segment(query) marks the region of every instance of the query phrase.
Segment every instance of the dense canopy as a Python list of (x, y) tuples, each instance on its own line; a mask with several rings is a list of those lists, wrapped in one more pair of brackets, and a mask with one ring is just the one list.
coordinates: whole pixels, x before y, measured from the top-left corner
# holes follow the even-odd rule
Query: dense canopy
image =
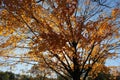
[[(92, 75), (94, 71), (95, 74), (96, 74), (102, 71), (103, 71), (107, 72), (104, 64), (106, 60), (107, 59), (116, 56), (118, 56), (118, 51), (120, 47), (120, 24), (119, 26), (120, 21), (120, 17), (119, 0), (111, 1), (113, 0), (0, 0), (0, 40), (1, 38), (0, 47), (0, 56), (9, 56), (9, 57), (13, 54), (9, 52), (12, 51), (14, 52), (14, 49), (19, 48), (27, 48), (28, 52), (24, 54), (24, 57), (29, 57), (29, 60), (33, 61), (38, 62), (37, 66), (39, 66), (39, 69), (45, 71), (43, 70), (49, 69), (53, 71), (66, 79), (69, 77), (74, 79), (72, 80), (80, 80), (80, 78), (84, 78), (82, 79), (85, 80), (88, 75)], [(96, 75), (93, 75), (93, 78), (96, 76)], [(24, 59), (22, 58), (22, 59), (24, 63)]]

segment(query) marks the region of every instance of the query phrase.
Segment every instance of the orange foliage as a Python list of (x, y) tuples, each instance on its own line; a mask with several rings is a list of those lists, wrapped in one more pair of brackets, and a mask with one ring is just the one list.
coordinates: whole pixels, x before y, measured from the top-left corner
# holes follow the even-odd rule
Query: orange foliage
[[(84, 75), (83, 79), (85, 80), (86, 76), (87, 76), (100, 67), (98, 71), (100, 71), (104, 69), (103, 64), (106, 60), (108, 58), (112, 56), (110, 54), (116, 54), (116, 50), (115, 49), (119, 48), (118, 44), (119, 46), (120, 37), (118, 37), (120, 29), (120, 27), (118, 27), (118, 23), (117, 20), (119, 20), (119, 16), (120, 15), (115, 12), (120, 10), (119, 9), (115, 10), (117, 9), (112, 10), (112, 13), (107, 14), (111, 14), (111, 18), (109, 15), (100, 17), (104, 11), (99, 7), (108, 7), (104, 5), (101, 5), (97, 6), (98, 4), (97, 2), (93, 2), (90, 0), (41, 0), (36, 2), (36, 0), (0, 0), (1, 7), (3, 7), (4, 8), (0, 10), (0, 35), (5, 37), (6, 35), (8, 38), (5, 42), (0, 45), (1, 48), (5, 48), (9, 46), (12, 46), (9, 48), (15, 48), (19, 47), (26, 48), (26, 46), (17, 45), (19, 44), (17, 43), (26, 44), (28, 48), (29, 46), (29, 51), (26, 55), (31, 57), (31, 60), (38, 62), (40, 67), (45, 67), (40, 69), (42, 69), (49, 68), (57, 73), (66, 79), (65, 75), (70, 77), (74, 79), (72, 80), (79, 80), (81, 76), (81, 75), (85, 74)], [(98, 17), (97, 19), (91, 18), (93, 17)], [(28, 43), (23, 43), (21, 42), (25, 41)], [(110, 50), (113, 50), (113, 53), (112, 52), (110, 53)], [(4, 51), (1, 51), (2, 54), (4, 54)], [(102, 12), (100, 13), (98, 15), (98, 12)], [(115, 38), (117, 35), (117, 39)]]

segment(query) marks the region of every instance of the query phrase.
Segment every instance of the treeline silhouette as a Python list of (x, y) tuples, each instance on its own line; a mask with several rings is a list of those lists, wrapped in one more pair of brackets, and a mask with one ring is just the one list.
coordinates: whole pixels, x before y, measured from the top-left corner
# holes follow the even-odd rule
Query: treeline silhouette
[[(65, 80), (63, 78), (58, 75), (57, 78), (48, 78), (40, 75), (34, 76), (30, 75), (32, 76), (28, 75), (25, 75), (15, 74), (11, 72), (4, 72), (0, 71), (0, 80)], [(115, 77), (111, 74), (106, 74), (102, 72), (100, 72), (96, 78), (92, 79), (92, 77), (88, 77), (87, 80), (120, 80), (120, 75)], [(71, 80), (70, 78), (69, 80)]]
[(11, 72), (4, 72), (0, 71), (0, 80), (64, 80), (62, 77), (58, 76), (59, 77), (52, 79), (54, 78), (49, 78), (38, 75), (33, 77), (31, 74), (31, 76), (29, 75), (25, 75), (15, 74)]

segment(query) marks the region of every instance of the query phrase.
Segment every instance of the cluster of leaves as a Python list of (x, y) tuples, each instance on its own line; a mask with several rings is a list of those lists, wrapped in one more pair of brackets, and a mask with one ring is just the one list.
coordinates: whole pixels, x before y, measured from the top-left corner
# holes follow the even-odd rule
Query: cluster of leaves
[[(67, 76), (73, 78), (73, 80), (79, 80), (81, 76), (85, 75), (84, 76), (83, 79), (85, 80), (86, 77), (93, 72), (99, 67), (101, 67), (98, 69), (102, 70), (104, 64), (103, 64), (106, 60), (107, 58), (115, 56), (118, 54), (117, 51), (120, 47), (120, 29), (119, 25), (120, 21), (119, 22), (120, 14), (120, 9), (116, 7), (114, 9), (110, 9), (109, 8), (110, 12), (106, 12), (107, 7), (109, 6), (106, 6), (108, 1), (104, 0), (39, 0), (41, 1), (33, 0), (0, 0), (1, 3), (0, 8), (1, 6), (0, 17), (0, 35), (8, 39), (4, 41), (6, 42), (1, 43), (0, 48), (4, 50), (0, 50), (0, 54), (1, 56), (5, 53), (5, 49), (8, 51), (15, 48), (29, 48), (29, 52), (25, 55), (30, 57), (30, 59), (35, 61), (38, 62), (39, 67), (44, 71), (44, 70), (48, 68), (52, 70), (58, 74), (63, 77)], [(28, 45), (21, 45), (17, 43), (26, 44)]]

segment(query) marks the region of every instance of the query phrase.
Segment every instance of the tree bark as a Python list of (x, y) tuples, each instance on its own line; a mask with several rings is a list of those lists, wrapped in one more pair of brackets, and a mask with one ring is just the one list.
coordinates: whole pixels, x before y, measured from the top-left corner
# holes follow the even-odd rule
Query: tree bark
[(73, 80), (80, 80), (80, 78), (78, 77), (74, 77)]
[(80, 75), (76, 73), (74, 73), (73, 78), (73, 80), (80, 80)]
[(75, 57), (77, 56), (73, 57), (74, 68), (73, 75), (73, 80), (80, 80), (80, 70), (79, 65), (77, 61), (77, 57)]
[(74, 48), (74, 54), (73, 58), (74, 70), (72, 75), (73, 79), (74, 80), (80, 80), (80, 70), (79, 66), (81, 65), (78, 64), (77, 51), (76, 46), (77, 48), (77, 44), (74, 40), (72, 43), (72, 45)]

